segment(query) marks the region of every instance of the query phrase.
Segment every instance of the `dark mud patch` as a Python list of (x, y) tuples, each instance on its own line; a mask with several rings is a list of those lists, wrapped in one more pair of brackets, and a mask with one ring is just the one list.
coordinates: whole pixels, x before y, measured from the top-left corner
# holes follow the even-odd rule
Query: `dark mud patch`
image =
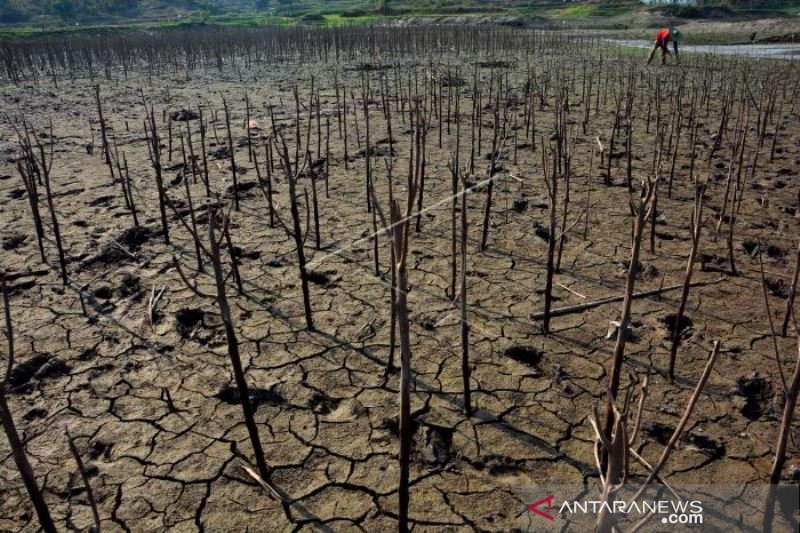
[(782, 279), (769, 278), (765, 278), (765, 284), (769, 292), (774, 296), (784, 298), (788, 298), (791, 286)]
[(785, 261), (787, 257), (788, 253), (786, 250), (767, 242), (762, 242), (751, 240), (746, 240), (742, 243), (742, 247), (749, 256), (754, 257), (760, 252), (765, 254), (770, 258), (781, 261)]
[(519, 461), (518, 461), (506, 456), (497, 456), (494, 455), (486, 457), (484, 464), (486, 468), (487, 466), (489, 475), (496, 477), (514, 475), (521, 473), (523, 469), (521, 467)]
[(23, 419), (27, 421), (33, 421), (33, 420), (46, 418), (48, 414), (47, 410), (43, 408), (35, 407), (30, 410), (23, 415)]
[[(246, 181), (239, 181), (236, 186), (237, 191), (238, 190), (240, 197), (244, 196), (248, 196), (252, 194), (254, 188), (258, 185), (256, 182)], [(234, 187), (235, 186), (231, 185), (226, 188), (225, 197), (230, 198), (234, 197)]]
[(325, 288), (329, 288), (335, 286), (339, 278), (336, 277), (337, 271), (311, 271), (307, 272), (307, 280), (310, 282)]
[(534, 232), (537, 237), (546, 242), (548, 242), (550, 238), (550, 232), (548, 228), (538, 223), (535, 223), (534, 228)]
[(134, 259), (131, 254), (134, 254), (155, 235), (155, 232), (149, 228), (142, 226), (138, 227), (132, 227), (125, 230), (118, 237), (105, 245), (98, 254), (86, 261), (83, 265), (84, 268), (94, 265), (98, 263), (109, 265), (117, 264), (127, 262)]
[(59, 358), (48, 354), (39, 354), (24, 362), (16, 365), (12, 370), (7, 382), (10, 392), (18, 394), (25, 394), (33, 390), (35, 382), (47, 379), (54, 379), (68, 374), (71, 369), (71, 367)]
[(106, 195), (93, 199), (87, 204), (91, 207), (103, 206), (104, 207), (109, 205), (113, 201), (115, 197), (112, 195)]
[(217, 159), (217, 160), (230, 158), (230, 149), (226, 146), (222, 146), (214, 150), (208, 151), (207, 157), (211, 159)]
[(10, 295), (18, 294), (31, 289), (36, 285), (36, 280), (31, 279), (29, 280), (25, 280), (8, 286), (8, 291)]
[(140, 278), (130, 273), (125, 273), (122, 278), (120, 285), (116, 288), (116, 294), (122, 298), (132, 297), (136, 301), (141, 300), (142, 292), (140, 285)]
[(14, 200), (22, 198), (26, 193), (25, 189), (19, 188), (15, 188), (8, 192), (8, 196), (10, 199), (14, 199)]
[(232, 248), (233, 255), (237, 260), (246, 259), (254, 260), (261, 258), (261, 251), (255, 250), (247, 251), (240, 247), (234, 245)]
[(725, 266), (727, 263), (727, 259), (715, 254), (710, 254), (700, 253), (698, 259), (701, 265), (701, 271), (708, 272), (728, 272)]
[(178, 122), (182, 122), (199, 119), (199, 114), (193, 110), (181, 109), (179, 110), (170, 112), (169, 114), (170, 120)]
[(526, 211), (528, 207), (528, 200), (524, 198), (516, 198), (512, 205), (513, 210), (518, 213), (522, 213)]
[(414, 449), (417, 460), (429, 465), (440, 466), (444, 466), (452, 460), (454, 453), (452, 444), (453, 430), (449, 428), (427, 424), (421, 426), (419, 431), (415, 434), (414, 445)]
[(518, 362), (532, 367), (536, 367), (542, 359), (542, 352), (541, 352), (535, 348), (524, 346), (516, 345), (506, 349), (504, 353), (508, 357)]
[(415, 320), (416, 323), (426, 331), (434, 331), (436, 328), (436, 322), (433, 318), (425, 316), (418, 316)]
[[(638, 261), (635, 270), (635, 275), (637, 279), (646, 280), (650, 280), (656, 278), (660, 273), (658, 268), (651, 264), (645, 264)], [(620, 271), (619, 276), (626, 276), (630, 266), (630, 260), (624, 260), (617, 263)]]
[(445, 73), (440, 76), (440, 82), (443, 87), (461, 87), (466, 85), (466, 80), (458, 75), (451, 73)]
[(495, 60), (493, 61), (480, 61), (476, 63), (479, 67), (483, 68), (496, 69), (505, 69), (513, 67), (514, 65), (512, 62), (500, 60)]
[(93, 296), (98, 299), (107, 300), (111, 299), (113, 295), (113, 291), (110, 287), (106, 286), (102, 286), (97, 288), (92, 291)]
[(175, 314), (176, 324), (176, 328), (182, 339), (185, 339), (189, 337), (198, 325), (202, 323), (206, 313), (202, 309), (190, 308), (181, 308)]
[[(399, 416), (384, 417), (378, 425), (378, 429), (390, 432), (394, 437), (399, 438)], [(412, 412), (410, 427), (412, 434), (416, 434), (420, 426), (420, 424), (416, 416)]]
[(19, 234), (15, 234), (10, 236), (3, 239), (2, 245), (2, 249), (8, 251), (17, 249), (23, 245), (27, 239), (27, 236)]
[(742, 414), (749, 419), (754, 420), (759, 418), (770, 410), (770, 403), (773, 393), (773, 387), (766, 379), (756, 376), (748, 378), (742, 377), (737, 380), (737, 391), (739, 395), (745, 398), (745, 404), (741, 411)]
[[(279, 394), (271, 390), (255, 387), (249, 387), (248, 394), (251, 404), (255, 408), (261, 405), (266, 405), (277, 406), (285, 403), (285, 399)], [(218, 392), (215, 396), (222, 401), (231, 405), (239, 405), (241, 397), (237, 387), (233, 386), (226, 386)]]
[(109, 443), (101, 440), (94, 440), (89, 443), (88, 450), (89, 456), (93, 459), (97, 459), (101, 457), (107, 459), (110, 457), (110, 453), (114, 445), (113, 443)]
[(687, 337), (690, 329), (693, 327), (693, 321), (688, 316), (684, 315), (680, 317), (679, 321), (676, 314), (669, 314), (664, 317), (662, 321), (665, 327), (667, 333), (667, 337), (671, 338), (676, 325), (676, 319), (677, 321), (677, 334), (681, 337)]
[(666, 445), (674, 432), (675, 428), (666, 424), (655, 422), (648, 425), (645, 429), (646, 434), (662, 445)]
[(684, 436), (683, 440), (696, 448), (711, 460), (716, 460), (725, 456), (726, 450), (724, 444), (712, 438), (702, 435), (692, 433), (687, 436)]
[(308, 407), (315, 413), (321, 415), (328, 415), (338, 407), (340, 400), (331, 397), (322, 392), (314, 392), (307, 403)]
[(386, 64), (360, 63), (346, 68), (347, 71), (361, 72), (372, 72), (384, 70), (389, 70), (393, 66)]
[[(391, 146), (374, 144), (370, 146), (369, 151), (370, 157), (388, 157), (397, 155), (396, 150)], [(362, 148), (349, 157), (348, 162), (354, 162), (360, 159), (365, 159), (367, 151), (366, 148)]]

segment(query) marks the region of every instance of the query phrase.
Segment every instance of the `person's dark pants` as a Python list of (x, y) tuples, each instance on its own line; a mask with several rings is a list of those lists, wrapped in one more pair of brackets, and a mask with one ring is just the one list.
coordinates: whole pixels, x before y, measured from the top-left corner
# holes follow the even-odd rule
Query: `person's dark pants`
[(658, 49), (661, 49), (661, 63), (662, 65), (666, 64), (666, 58), (669, 53), (666, 43), (662, 43), (657, 41), (651, 51), (648, 57), (647, 64), (649, 65), (655, 57), (655, 54)]

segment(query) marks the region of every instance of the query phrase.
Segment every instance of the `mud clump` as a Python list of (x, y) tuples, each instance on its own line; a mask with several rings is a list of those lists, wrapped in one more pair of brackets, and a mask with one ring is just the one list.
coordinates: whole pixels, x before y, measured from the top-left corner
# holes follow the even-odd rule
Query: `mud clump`
[(19, 234), (15, 234), (10, 236), (3, 239), (2, 245), (2, 249), (7, 251), (14, 250), (20, 247), (24, 244), (27, 239), (27, 236)]
[(171, 121), (182, 122), (199, 119), (199, 114), (191, 110), (182, 109), (170, 112), (169, 116)]
[(54, 379), (69, 374), (71, 367), (60, 358), (47, 354), (39, 354), (24, 362), (15, 366), (12, 370), (8, 380), (9, 391), (18, 394), (26, 394), (33, 390), (35, 382), (39, 382), (48, 379)]
[(102, 456), (103, 458), (108, 459), (110, 456), (111, 449), (113, 448), (113, 443), (108, 443), (101, 440), (94, 440), (89, 443), (88, 451), (89, 455), (92, 459), (97, 459)]
[(496, 69), (504, 69), (511, 68), (514, 64), (508, 61), (498, 60), (492, 61), (480, 61), (476, 63), (479, 67), (483, 68)]
[(14, 199), (18, 199), (22, 198), (25, 194), (25, 190), (21, 188), (16, 188), (9, 191), (8, 196), (9, 198)]
[(336, 271), (327, 271), (323, 272), (317, 271), (307, 271), (307, 281), (326, 288), (334, 287), (339, 278), (335, 277), (337, 273)]
[(143, 226), (127, 228), (119, 237), (106, 244), (98, 254), (86, 261), (83, 265), (84, 268), (99, 263), (110, 265), (122, 263), (133, 260), (132, 254), (136, 252), (155, 235), (155, 232), (149, 228)]
[(431, 425), (423, 425), (415, 435), (414, 442), (415, 455), (418, 461), (431, 465), (439, 466), (443, 466), (450, 462), (453, 456), (452, 440), (453, 434), (453, 429)]
[(237, 260), (240, 263), (242, 259), (249, 259), (253, 260), (261, 258), (261, 251), (257, 250), (247, 251), (242, 248), (238, 246), (234, 245), (232, 248), (233, 255)]
[[(388, 431), (395, 437), (399, 437), (399, 416), (384, 417), (378, 425), (378, 429)], [(420, 425), (416, 415), (411, 414), (410, 429), (412, 434), (416, 434)]]
[[(648, 280), (656, 278), (660, 272), (654, 265), (637, 262), (635, 269), (635, 275), (637, 279)], [(619, 273), (619, 277), (626, 277), (630, 268), (630, 260), (623, 260), (618, 263)]]
[(782, 262), (786, 260), (788, 254), (787, 251), (777, 246), (764, 242), (760, 242), (752, 240), (746, 240), (742, 243), (742, 247), (749, 256), (754, 257), (759, 253), (765, 253), (768, 257)]
[(23, 417), (26, 421), (32, 421), (36, 419), (44, 419), (48, 415), (48, 411), (46, 409), (42, 408), (35, 407), (24, 414)]
[(108, 300), (112, 298), (113, 292), (111, 288), (107, 286), (99, 287), (92, 292), (93, 296), (99, 299)]
[(332, 398), (324, 393), (320, 392), (314, 392), (306, 405), (315, 413), (321, 415), (328, 415), (338, 407), (340, 400), (338, 399)]
[(662, 445), (666, 445), (674, 432), (674, 428), (666, 424), (657, 422), (649, 424), (644, 431), (657, 442)]
[(528, 200), (524, 198), (518, 198), (514, 200), (512, 207), (514, 211), (518, 213), (522, 213), (527, 210), (528, 206)]
[[(684, 314), (677, 323), (677, 335), (684, 338), (689, 336), (690, 330), (693, 326), (693, 321)], [(663, 319), (667, 334), (667, 338), (672, 338), (673, 331), (675, 331), (677, 316), (676, 314), (668, 314)]]
[(548, 228), (538, 223), (535, 223), (534, 233), (538, 237), (544, 241), (548, 242), (550, 238), (550, 232)]
[[(280, 394), (268, 389), (253, 387), (248, 387), (248, 394), (251, 405), (255, 408), (261, 405), (267, 405), (276, 406), (284, 404), (285, 400)], [(237, 387), (233, 386), (226, 386), (218, 392), (215, 396), (222, 401), (231, 405), (236, 405), (240, 404), (240, 395)]]
[(702, 453), (706, 455), (711, 461), (724, 457), (726, 453), (726, 449), (724, 445), (716, 440), (703, 435), (697, 435), (692, 433), (687, 436), (684, 436), (683, 440), (698, 449)]
[(125, 273), (120, 284), (116, 290), (117, 295), (122, 298), (130, 297), (132, 296), (137, 301), (141, 299), (142, 293), (140, 285), (140, 278), (130, 273)]
[[(492, 455), (486, 457), (484, 467), (488, 466), (488, 474), (494, 477), (518, 475), (522, 471), (519, 462), (507, 456), (500, 456)], [(476, 465), (477, 468), (480, 465)]]
[(92, 200), (88, 204), (90, 207), (107, 206), (114, 200), (114, 196), (110, 195), (104, 195)]
[(230, 149), (226, 146), (222, 146), (219, 148), (208, 152), (208, 158), (213, 159), (226, 159), (230, 157)]
[(345, 69), (347, 70), (357, 72), (371, 72), (391, 69), (393, 66), (386, 64), (360, 63)]
[(754, 420), (759, 418), (770, 410), (770, 402), (773, 392), (772, 385), (765, 379), (755, 375), (749, 378), (742, 377), (737, 380), (737, 390), (738, 394), (745, 398), (745, 404), (741, 411), (742, 414), (749, 419)]
[(790, 286), (783, 279), (765, 278), (765, 284), (767, 288), (773, 296), (784, 298), (788, 297), (790, 292)]
[(521, 346), (517, 345), (518, 346), (513, 346), (505, 350), (505, 355), (510, 358), (520, 363), (533, 367), (537, 366), (541, 359), (543, 354), (538, 350), (532, 347)]
[(201, 309), (183, 308), (175, 312), (176, 328), (182, 339), (185, 339), (189, 337), (197, 326), (202, 323), (206, 313)]
[[(241, 181), (236, 184), (236, 190), (238, 190), (240, 197), (243, 195), (247, 196), (253, 193), (253, 189), (257, 186), (257, 182)], [(231, 185), (226, 188), (225, 195), (226, 198), (233, 198), (235, 190), (233, 185)], [(240, 169), (237, 167), (237, 171)]]

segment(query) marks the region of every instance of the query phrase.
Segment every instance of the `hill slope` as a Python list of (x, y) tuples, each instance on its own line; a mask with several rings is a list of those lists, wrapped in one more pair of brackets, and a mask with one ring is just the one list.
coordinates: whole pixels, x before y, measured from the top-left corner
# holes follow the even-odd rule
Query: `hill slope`
[(0, 0), (0, 23), (17, 24), (101, 23), (170, 20), (189, 18), (234, 18), (266, 16), (281, 17), (302, 17), (308, 15), (328, 15), (346, 19), (373, 18), (388, 15), (400, 16), (493, 14), (519, 16), (540, 15), (542, 10), (565, 10), (565, 15), (577, 14), (614, 15), (615, 8), (634, 9), (641, 5), (637, 0), (609, 0), (593, 2), (580, 2), (580, 10), (569, 10), (579, 2), (552, 0), (527, 1), (517, 0), (506, 1), (496, 0), (234, 0)]

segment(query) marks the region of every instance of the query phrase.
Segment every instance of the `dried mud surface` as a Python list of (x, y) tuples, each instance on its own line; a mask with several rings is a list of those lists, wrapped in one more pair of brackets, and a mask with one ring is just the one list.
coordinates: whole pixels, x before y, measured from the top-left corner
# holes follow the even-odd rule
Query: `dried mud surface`
[[(266, 202), (257, 187), (243, 127), (245, 90), (262, 129), (268, 124), (266, 104), (272, 102), (278, 123), (294, 125), (293, 85), (307, 92), (312, 72), (322, 92), (322, 114), (331, 114), (335, 104), (331, 66), (282, 64), (245, 73), (208, 71), (101, 83), (106, 119), (129, 163), (145, 233), (133, 236), (118, 184), (111, 182), (98, 149), (87, 155), (91, 123), (99, 145), (92, 83), (86, 80), (1, 87), (0, 99), (7, 114), (24, 114), (40, 132), (51, 117), (56, 138), (52, 185), (69, 263), (70, 285), (61, 287), (53, 242), (46, 243), (52, 268), (47, 276), (23, 276), (13, 282), (11, 299), (18, 355), (9, 403), (58, 526), (89, 527), (92, 517), (64, 436), (68, 429), (83, 452), (106, 531), (272, 530), (387, 531), (396, 529), (398, 373), (384, 374), (389, 342), (389, 278), (374, 276), (371, 241), (372, 217), (364, 206), (364, 159), (358, 157), (351, 114), (348, 170), (333, 114), (328, 197), (319, 182), (322, 250), (313, 250), (313, 231), (306, 244), (313, 271), (325, 275), (310, 287), (318, 333), (305, 331), (293, 242), (279, 227), (269, 228)], [(416, 531), (505, 531), (528, 524), (518, 488), (547, 483), (570, 484), (596, 477), (589, 413), (592, 402), (603, 401), (613, 342), (605, 337), (619, 303), (554, 319), (552, 335), (544, 336), (530, 315), (543, 307), (546, 244), (535, 228), (548, 222), (540, 155), (520, 143), (516, 165), (508, 148), (496, 183), (488, 250), (478, 253), (485, 191), (470, 194), (469, 313), (475, 416), (462, 414), (458, 311), (448, 300), (450, 233), (448, 158), (456, 127), (444, 125), (442, 149), (437, 122), (429, 134), (424, 206), (432, 206), (411, 238), (409, 299), (412, 323), (414, 444), (410, 512)], [(701, 372), (713, 340), (722, 340), (723, 352), (682, 441), (665, 469), (673, 484), (765, 482), (778, 426), (778, 378), (752, 243), (765, 238), (772, 253), (764, 255), (775, 320), (780, 322), (798, 234), (798, 114), (785, 118), (774, 162), (764, 157), (746, 191), (735, 243), (740, 276), (727, 276), (725, 239), (714, 228), (724, 186), (726, 150), (720, 150), (712, 167), (702, 248), (705, 267), (694, 280), (727, 280), (691, 290), (676, 385), (662, 377), (668, 357), (665, 323), (678, 307), (678, 291), (633, 302), (634, 338), (627, 347), (625, 372), (652, 373), (640, 454), (655, 463)], [(207, 102), (221, 111), (223, 95), (231, 105), (243, 196), (241, 211), (232, 213), (232, 238), (239, 248), (245, 295), (229, 294), (262, 440), (275, 483), (296, 501), (286, 508), (263, 492), (242, 470), (241, 459), (253, 460), (237, 400), (218, 312), (213, 302), (197, 297), (181, 283), (171, 261), (174, 254), (191, 270), (194, 250), (187, 233), (171, 215), (172, 245), (166, 246), (160, 235), (156, 189), (143, 135), (140, 86), (156, 109), (165, 145), (166, 127), (159, 114)], [(555, 289), (557, 307), (621, 293), (629, 250), (627, 191), (588, 174), (594, 135), (607, 135), (613, 114), (610, 97), (576, 145), (570, 222), (579, 214), (591, 183), (591, 219), (585, 239), (582, 221), (569, 235)], [(660, 198), (661, 221), (653, 254), (644, 245), (638, 291), (682, 282), (688, 248), (693, 189), (687, 181), (688, 158), (678, 160), (672, 199)], [(3, 121), (0, 169), (0, 265), (12, 273), (41, 267), (24, 187), (12, 162), (17, 145), (9, 125)], [(34, 531), (38, 526), (5, 440), (0, 438), (0, 531)], [(640, 132), (633, 145), (635, 176), (644, 177), (650, 164), (652, 136)], [(212, 185), (221, 192), (232, 184), (228, 161), (210, 158)], [(394, 116), (399, 168), (404, 167), (410, 136), (398, 112)], [(378, 99), (370, 102), (372, 140), (387, 137)], [(225, 145), (222, 111), (207, 135), (210, 153)], [(718, 118), (702, 117), (697, 142), (706, 154)], [(274, 186), (277, 209), (288, 219), (287, 181), (277, 174)], [(178, 138), (165, 175), (167, 184), (181, 174)], [(793, 338), (777, 338), (778, 346), (788, 365), (797, 349)], [(151, 291), (164, 289), (153, 324), (146, 317)], [(339, 78), (359, 95), (360, 74), (343, 68)], [(385, 170), (377, 169), (378, 195), (386, 200)], [(381, 271), (387, 272), (387, 238), (380, 237)], [(546, 132), (553, 113), (546, 107), (536, 128)], [(462, 154), (469, 154), (468, 115), (463, 124)], [(185, 198), (182, 184), (174, 183), (167, 193), (176, 200)], [(523, 66), (509, 69), (512, 84), (522, 84)], [(471, 181), (484, 180), (486, 160), (481, 158)], [(196, 204), (204, 200), (203, 184), (191, 184)], [(484, 113), (484, 153), (492, 117)], [(614, 165), (614, 182), (621, 185), (625, 168)], [(200, 289), (213, 290), (210, 277), (199, 275)], [(582, 116), (579, 86), (572, 113)], [(87, 315), (82, 312), (77, 291), (84, 291)], [(793, 443), (787, 465), (799, 460)]]

